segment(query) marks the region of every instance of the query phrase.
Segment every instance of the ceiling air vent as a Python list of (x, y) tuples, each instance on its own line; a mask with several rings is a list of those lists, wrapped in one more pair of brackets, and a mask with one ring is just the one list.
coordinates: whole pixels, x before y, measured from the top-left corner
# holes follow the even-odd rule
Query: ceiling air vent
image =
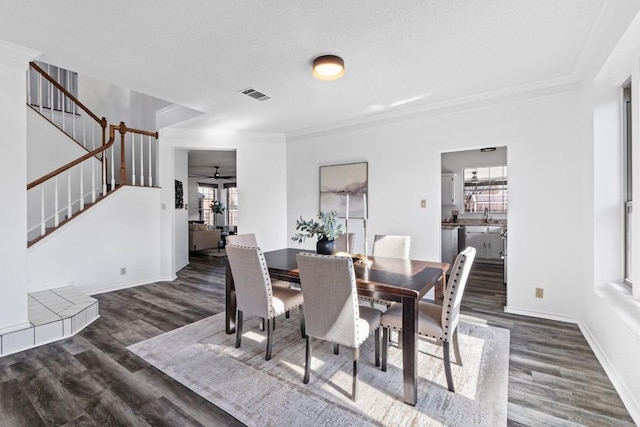
[(271, 99), (270, 97), (264, 94), (249, 87), (240, 91), (239, 92), (246, 95), (259, 101), (265, 101)]

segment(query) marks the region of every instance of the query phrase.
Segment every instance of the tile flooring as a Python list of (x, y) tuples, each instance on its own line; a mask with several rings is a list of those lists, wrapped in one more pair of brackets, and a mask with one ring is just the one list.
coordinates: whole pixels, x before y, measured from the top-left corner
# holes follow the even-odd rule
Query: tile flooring
[(99, 317), (97, 300), (81, 293), (71, 286), (67, 286), (54, 289), (41, 291), (28, 294), (28, 318), (30, 327), (6, 333), (0, 335), (0, 356), (11, 354), (74, 335)]

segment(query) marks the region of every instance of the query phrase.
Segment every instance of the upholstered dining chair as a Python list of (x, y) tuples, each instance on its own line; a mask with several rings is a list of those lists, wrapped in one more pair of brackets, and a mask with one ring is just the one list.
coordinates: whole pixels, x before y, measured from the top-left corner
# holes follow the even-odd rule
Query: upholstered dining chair
[(255, 234), (251, 233), (250, 234), (234, 235), (230, 235), (226, 236), (226, 243), (229, 245), (241, 246), (250, 247), (258, 247), (257, 240)]
[[(459, 349), (457, 325), (459, 321), (460, 304), (470, 270), (475, 257), (476, 251), (474, 247), (468, 247), (455, 258), (448, 283), (445, 289), (445, 297), (442, 306), (424, 301), (419, 301), (418, 312), (418, 333), (420, 337), (433, 339), (443, 347), (443, 359), (447, 383), (449, 391), (455, 392), (451, 370), (449, 342), (453, 342), (454, 351), (457, 363), (462, 366), (462, 361)], [(380, 321), (383, 328), (382, 355), (382, 370), (387, 371), (388, 334), (390, 329), (401, 331), (402, 325), (402, 305), (396, 303), (383, 313)]]
[(334, 252), (347, 252), (354, 253), (356, 238), (355, 233), (346, 233), (338, 236), (334, 241)]
[(334, 353), (338, 353), (339, 344), (353, 348), (353, 367), (352, 400), (357, 400), (359, 347), (371, 334), (375, 334), (375, 364), (380, 367), (379, 350), (379, 331), (381, 311), (368, 307), (358, 306), (355, 272), (352, 259), (348, 257), (341, 257), (301, 253), (296, 256), (298, 265), (305, 305), (306, 345), (304, 383), (309, 383), (312, 352), (311, 337), (334, 343)]
[[(372, 256), (377, 257), (382, 257), (404, 259), (409, 259), (410, 247), (410, 236), (384, 235), (375, 235), (373, 246)], [(375, 303), (385, 305), (389, 308), (394, 302), (385, 300), (368, 297), (360, 297), (361, 300), (370, 302), (371, 306), (373, 307)], [(401, 335), (399, 334), (399, 342), (401, 342)]]
[(375, 235), (373, 245), (372, 255), (374, 256), (404, 259), (409, 259), (410, 249), (410, 236), (386, 235)]
[(305, 324), (303, 310), (303, 296), (300, 290), (272, 286), (266, 263), (262, 251), (257, 247), (248, 247), (229, 245), (226, 248), (228, 260), (235, 285), (237, 310), (236, 333), (236, 348), (240, 347), (241, 343), (243, 323), (243, 314), (255, 315), (265, 319), (267, 335), (266, 361), (271, 359), (273, 326), (272, 322), (278, 316), (294, 308), (299, 307), (301, 334), (305, 337)]
[[(258, 247), (257, 239), (254, 233), (248, 233), (247, 234), (237, 235), (230, 235), (226, 236), (226, 244), (229, 245), (241, 246), (250, 247)], [(279, 280), (272, 280), (272, 286), (283, 287), (291, 287), (291, 283)], [(287, 319), (289, 316), (287, 311), (287, 313)]]

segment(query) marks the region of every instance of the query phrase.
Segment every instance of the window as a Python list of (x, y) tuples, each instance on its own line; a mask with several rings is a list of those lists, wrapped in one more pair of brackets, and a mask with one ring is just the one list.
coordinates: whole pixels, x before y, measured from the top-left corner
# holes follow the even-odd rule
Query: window
[[(29, 101), (30, 105), (49, 109), (53, 108), (53, 111), (62, 111), (63, 107), (66, 113), (78, 113), (78, 111), (73, 111), (75, 106), (71, 100), (34, 70), (29, 68)], [(78, 98), (78, 77), (77, 73), (48, 64), (40, 62), (35, 63), (41, 68), (52, 78), (74, 96)]]
[(210, 207), (214, 200), (216, 200), (216, 194), (217, 190), (216, 186), (208, 184), (198, 184), (198, 188), (200, 204), (199, 208), (200, 212), (200, 220), (209, 225), (214, 225), (214, 215)]
[(507, 213), (508, 206), (507, 201), (507, 165), (495, 166), (471, 168), (466, 168), (463, 170), (464, 192), (464, 212), (484, 212), (485, 208), (490, 212), (495, 213)]
[(227, 208), (228, 206), (227, 212), (228, 218), (227, 216), (228, 225), (233, 226), (238, 226), (238, 211), (237, 188), (234, 183), (234, 187), (227, 187)]
[(624, 241), (624, 245), (625, 258), (624, 263), (625, 267), (624, 276), (625, 285), (632, 286), (632, 246), (631, 242), (632, 236), (632, 168), (633, 161), (632, 152), (632, 115), (631, 84), (629, 81), (623, 88), (623, 164), (624, 204), (623, 208), (624, 214), (624, 233), (625, 237)]

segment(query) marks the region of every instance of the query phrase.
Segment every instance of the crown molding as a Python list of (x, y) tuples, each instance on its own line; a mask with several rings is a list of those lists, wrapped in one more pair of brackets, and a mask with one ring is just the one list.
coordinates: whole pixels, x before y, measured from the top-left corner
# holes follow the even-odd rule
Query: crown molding
[(317, 137), (389, 124), (461, 112), (492, 107), (500, 105), (560, 94), (580, 89), (580, 82), (573, 76), (547, 80), (529, 84), (440, 102), (408, 107), (319, 126), (293, 131), (286, 134), (287, 141), (294, 141)]
[(27, 69), (29, 62), (42, 54), (40, 52), (9, 42), (0, 39), (0, 64)]

